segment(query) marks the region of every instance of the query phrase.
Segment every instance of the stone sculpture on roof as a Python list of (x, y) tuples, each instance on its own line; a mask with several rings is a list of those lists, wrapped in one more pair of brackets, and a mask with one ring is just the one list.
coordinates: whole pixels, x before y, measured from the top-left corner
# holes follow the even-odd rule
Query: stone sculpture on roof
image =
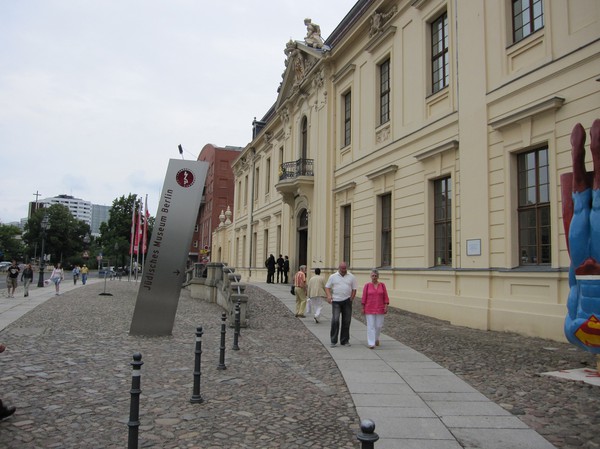
[(319, 25), (312, 22), (311, 18), (307, 18), (303, 21), (307, 28), (307, 34), (304, 40), (307, 45), (314, 48), (321, 49), (323, 46), (324, 42), (321, 36), (321, 30)]

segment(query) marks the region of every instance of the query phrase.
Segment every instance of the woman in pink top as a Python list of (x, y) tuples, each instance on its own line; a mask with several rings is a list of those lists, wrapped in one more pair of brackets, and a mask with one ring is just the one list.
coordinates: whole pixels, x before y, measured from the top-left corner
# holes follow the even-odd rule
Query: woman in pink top
[(368, 347), (372, 349), (380, 344), (379, 338), (384, 322), (384, 317), (388, 310), (389, 298), (385, 284), (378, 281), (379, 273), (377, 269), (371, 270), (371, 282), (364, 285), (362, 297), (361, 301), (362, 305), (362, 312), (365, 316), (367, 325), (367, 337)]

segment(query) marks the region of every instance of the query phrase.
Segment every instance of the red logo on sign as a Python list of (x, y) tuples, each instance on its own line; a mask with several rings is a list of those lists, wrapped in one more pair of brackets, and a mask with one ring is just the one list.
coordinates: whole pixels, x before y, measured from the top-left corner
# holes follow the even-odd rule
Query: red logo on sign
[(188, 169), (183, 169), (179, 171), (178, 172), (176, 176), (176, 180), (179, 185), (185, 188), (190, 187), (194, 184), (195, 180), (195, 176), (194, 176), (193, 172)]

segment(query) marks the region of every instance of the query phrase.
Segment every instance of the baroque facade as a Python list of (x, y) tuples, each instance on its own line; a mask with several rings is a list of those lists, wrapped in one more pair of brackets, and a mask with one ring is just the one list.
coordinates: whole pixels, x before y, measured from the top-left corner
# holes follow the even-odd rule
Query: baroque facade
[(274, 105), (260, 121), (264, 125), (232, 165), (235, 177), (234, 221), (213, 234), (213, 252), (249, 280), (265, 281), (264, 261), (269, 254), (289, 254), (293, 272), (301, 263), (331, 274), (344, 259), (363, 286), (372, 267), (379, 267), (380, 279), (388, 285), (392, 306), (474, 328), (507, 331), (564, 341), (569, 258), (562, 221), (560, 175), (571, 171), (570, 132), (578, 121), (588, 130), (594, 119), (600, 117), (600, 2), (593, 0), (495, 0), (471, 2), (437, 0), (359, 1), (321, 46), (310, 45), (309, 39), (287, 42), (285, 69)]

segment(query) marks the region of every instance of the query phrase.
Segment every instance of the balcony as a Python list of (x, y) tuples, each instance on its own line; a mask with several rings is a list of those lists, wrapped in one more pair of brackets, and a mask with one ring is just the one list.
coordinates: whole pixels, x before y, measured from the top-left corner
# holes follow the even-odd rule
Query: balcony
[(314, 182), (313, 159), (297, 159), (299, 160), (284, 163), (279, 166), (279, 181), (276, 186), (277, 191), (284, 197), (284, 201), (288, 202), (292, 200), (294, 195), (304, 193), (308, 190), (312, 191)]

